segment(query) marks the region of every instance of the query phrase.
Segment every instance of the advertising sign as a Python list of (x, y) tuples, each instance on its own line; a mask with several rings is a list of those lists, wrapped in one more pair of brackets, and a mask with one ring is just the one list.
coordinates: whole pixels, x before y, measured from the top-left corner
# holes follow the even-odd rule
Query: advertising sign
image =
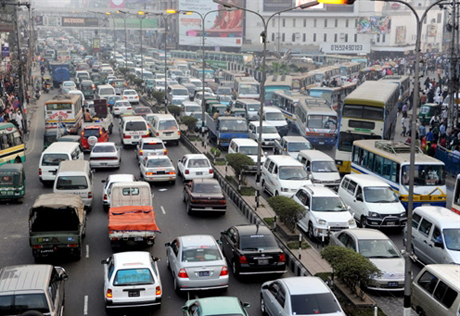
[(396, 29), (396, 41), (395, 39), (396, 44), (405, 44), (406, 42), (406, 26), (397, 26)]
[(320, 47), (322, 52), (324, 53), (331, 54), (329, 53), (336, 54), (357, 54), (370, 53), (370, 44), (366, 43), (354, 43), (350, 44), (346, 43), (321, 43)]
[[(142, 22), (142, 28), (145, 29), (157, 28), (159, 27), (158, 20), (157, 18), (149, 19), (151, 18), (145, 18), (141, 20)], [(132, 18), (134, 19), (126, 19), (126, 28), (129, 29), (136, 29), (136, 30), (140, 28), (140, 20), (136, 18)], [(123, 28), (125, 27), (125, 23), (124, 19), (113, 19), (114, 27), (119, 28)]]
[(9, 46), (2, 46), (1, 49), (1, 56), (2, 58), (7, 57), (9, 57), (10, 53), (9, 50)]
[(35, 19), (35, 24), (38, 26), (43, 26), (44, 24), (43, 20), (43, 16), (36, 16)]
[(359, 18), (358, 23), (357, 32), (360, 34), (389, 34), (391, 27), (391, 21), (390, 17), (380, 16), (375, 16), (373, 17), (363, 17)]
[(62, 21), (61, 25), (63, 26), (74, 27), (91, 27), (98, 26), (98, 19), (96, 18), (91, 18), (71, 17), (62, 17)]
[(125, 8), (125, 0), (110, 0), (110, 8)]
[(56, 17), (48, 16), (49, 17), (45, 17), (47, 18), (47, 23), (48, 21), (47, 25), (50, 26), (58, 26), (60, 21), (60, 17)]
[(263, 0), (263, 11), (268, 12), (276, 12), (281, 10), (288, 9), (294, 6), (293, 0)]
[(436, 37), (437, 35), (437, 25), (435, 24), (428, 24), (427, 27), (427, 36), (430, 37)]
[[(204, 26), (205, 32), (205, 46), (236, 47), (241, 47), (243, 34), (243, 10), (229, 11), (223, 10), (221, 5), (215, 3), (211, 0), (179, 0), (179, 10), (190, 11), (195, 11), (200, 13), (204, 16), (206, 15)], [(190, 15), (179, 15), (179, 45), (202, 46), (203, 34), (202, 19), (197, 13)], [(231, 0), (233, 4), (244, 7), (244, 0)], [(207, 13), (214, 10), (222, 10), (217, 12)]]
[(93, 38), (93, 51), (95, 52), (99, 52), (100, 50), (100, 38)]

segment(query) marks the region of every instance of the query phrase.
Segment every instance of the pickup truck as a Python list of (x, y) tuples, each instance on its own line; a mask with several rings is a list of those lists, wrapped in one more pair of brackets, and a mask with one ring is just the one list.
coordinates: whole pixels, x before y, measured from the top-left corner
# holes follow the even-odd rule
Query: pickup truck
[[(104, 127), (105, 130), (112, 134), (113, 126), (113, 115), (109, 112), (107, 104), (107, 100), (103, 99), (98, 100), (94, 100), (94, 115), (91, 121), (87, 121), (83, 120), (82, 126), (82, 130), (84, 130), (86, 126), (93, 126), (98, 125)], [(92, 107), (89, 104), (88, 107)], [(90, 108), (90, 114), (92, 111)]]
[(33, 255), (36, 261), (54, 254), (63, 253), (69, 254), (79, 260), (82, 255), (83, 239), (86, 233), (86, 212), (81, 197), (73, 194), (62, 194), (54, 193), (52, 194), (42, 194), (37, 198), (29, 212), (29, 243), (32, 249)]
[(309, 150), (313, 149), (313, 148), (308, 140), (301, 136), (284, 136), (279, 140), (275, 140), (273, 146), (273, 151), (275, 155), (288, 155), (296, 159), (298, 155), (301, 150)]
[(153, 247), (156, 234), (160, 231), (155, 221), (155, 214), (152, 204), (152, 195), (150, 186), (147, 182), (140, 181), (136, 182), (121, 182), (113, 184), (110, 194), (111, 205), (108, 216), (109, 220), (108, 228), (111, 245), (113, 247), (121, 246), (127, 244), (145, 244)]
[(208, 129), (209, 135), (210, 140), (214, 142), (219, 146), (225, 148), (229, 147), (230, 141), (234, 138), (248, 138), (248, 123), (245, 118), (228, 116), (219, 116), (215, 119), (208, 113), (206, 113), (206, 125)]

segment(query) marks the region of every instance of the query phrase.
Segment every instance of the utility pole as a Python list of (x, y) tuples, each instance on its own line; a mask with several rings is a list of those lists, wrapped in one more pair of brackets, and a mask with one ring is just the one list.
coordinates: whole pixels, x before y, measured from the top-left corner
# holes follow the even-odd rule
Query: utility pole
[(24, 133), (27, 131), (27, 119), (24, 107), (24, 103), (26, 99), (25, 95), (24, 80), (24, 69), (25, 71), (24, 63), (21, 52), (20, 41), (19, 17), (18, 9), (16, 5), (14, 9), (15, 13), (16, 34), (17, 42), (18, 66), (19, 92), (18, 90), (19, 109), (21, 112), (23, 120), (22, 125)]

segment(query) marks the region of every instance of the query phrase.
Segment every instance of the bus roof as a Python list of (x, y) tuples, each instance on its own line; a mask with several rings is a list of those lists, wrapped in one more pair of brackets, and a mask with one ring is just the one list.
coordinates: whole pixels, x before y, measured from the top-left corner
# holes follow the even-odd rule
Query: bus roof
[(69, 103), (69, 101), (73, 103), (77, 102), (79, 98), (81, 98), (82, 97), (78, 94), (68, 94), (66, 95), (59, 95), (52, 97), (54, 98), (44, 103), (46, 104), (63, 103)]
[(268, 76), (265, 82), (265, 86), (267, 87), (274, 86), (278, 86), (283, 85), (291, 87), (292, 85), (292, 76), (288, 75), (272, 75)]
[(387, 101), (393, 94), (396, 89), (398, 89), (398, 85), (392, 82), (370, 81), (366, 81), (358, 87), (345, 98), (344, 103), (346, 104), (369, 105), (370, 101), (374, 105), (378, 105), (383, 107)]
[(7, 122), (3, 122), (1, 123), (0, 124), (0, 130), (8, 129), (11, 128), (16, 129), (16, 126), (14, 124)]

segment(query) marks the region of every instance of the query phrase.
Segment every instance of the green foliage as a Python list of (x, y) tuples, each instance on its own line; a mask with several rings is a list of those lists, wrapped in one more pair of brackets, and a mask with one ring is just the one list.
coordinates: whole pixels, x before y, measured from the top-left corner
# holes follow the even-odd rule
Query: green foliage
[[(187, 130), (188, 132), (193, 131), (196, 129), (197, 118), (196, 118), (192, 116), (187, 116), (182, 118), (182, 124), (186, 125), (187, 126)], [(201, 141), (201, 137), (199, 140)], [(169, 110), (169, 107), (168, 108)]]
[(235, 175), (243, 174), (242, 173), (242, 171), (246, 169), (247, 166), (254, 165), (254, 161), (246, 155), (245, 154), (237, 153), (231, 153), (233, 154), (228, 154), (226, 157), (228, 164), (234, 171)]
[(351, 249), (337, 246), (328, 246), (322, 250), (321, 255), (331, 266), (334, 270), (335, 275), (343, 280), (343, 281), (352, 291), (356, 291), (356, 288), (361, 285), (366, 286), (369, 284), (370, 276), (375, 275), (380, 276), (381, 272), (369, 259)]
[(244, 186), (246, 187), (241, 187), (240, 194), (243, 196), (255, 196), (255, 192), (256, 190), (251, 186)]
[(291, 231), (294, 231), (297, 221), (301, 219), (305, 214), (305, 209), (300, 205), (293, 200), (287, 197), (281, 196), (272, 196), (267, 201), (270, 206), (278, 216), (280, 221), (284, 223)]
[(214, 147), (211, 147), (210, 151), (213, 156), (216, 157), (220, 157), (221, 153), (221, 152), (218, 148)]
[(142, 87), (143, 80), (139, 78), (135, 78), (134, 80), (134, 84), (140, 88)]
[(181, 108), (181, 107), (174, 105), (169, 105), (167, 108), (169, 113), (177, 117), (179, 116), (182, 109)]
[(124, 75), (126, 75), (127, 71), (128, 73), (129, 68), (123, 67), (118, 68), (118, 70)]
[(134, 74), (128, 74), (127, 76), (126, 74), (126, 78), (131, 82), (135, 82), (133, 81), (137, 78), (136, 77)]
[(154, 91), (152, 94), (153, 98), (156, 99), (158, 105), (159, 104), (163, 104), (164, 102), (165, 97), (165, 93), (162, 91)]
[[(299, 242), (297, 241), (290, 241), (288, 242), (287, 243), (287, 247), (290, 249), (294, 249), (294, 250), (299, 248)], [(303, 250), (311, 247), (310, 244), (305, 241), (302, 241), (301, 244), (301, 249), (303, 249)]]
[(265, 217), (267, 218), (263, 218), (264, 221), (269, 227), (273, 227), (274, 219), (271, 217)]

